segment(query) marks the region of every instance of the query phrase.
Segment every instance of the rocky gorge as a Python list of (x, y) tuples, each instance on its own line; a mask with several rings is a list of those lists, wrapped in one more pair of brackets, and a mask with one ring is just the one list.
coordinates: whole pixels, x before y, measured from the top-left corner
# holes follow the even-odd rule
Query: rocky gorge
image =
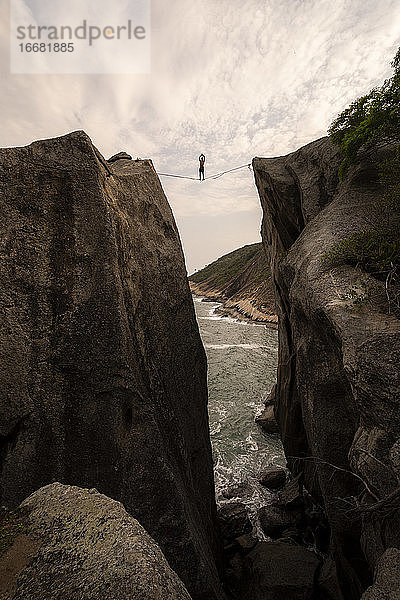
[[(279, 315), (279, 357), (277, 382), (266, 402), (263, 427), (280, 431), (289, 471), (274, 469), (260, 475), (260, 484), (272, 490), (274, 500), (258, 512), (267, 541), (255, 540), (239, 491), (232, 489), (227, 503), (217, 514), (207, 407), (207, 363), (196, 320), (177, 227), (151, 160), (133, 160), (124, 152), (105, 160), (82, 131), (18, 148), (0, 149), (1, 254), (0, 473), (0, 600), (129, 599), (220, 600), (396, 600), (400, 591), (399, 452), (400, 320), (388, 307), (385, 282), (349, 264), (330, 266), (323, 258), (341, 239), (368, 225), (382, 191), (377, 169), (377, 156), (364, 152), (343, 181), (338, 180), (339, 153), (327, 137), (316, 141), (285, 157), (253, 160), (254, 177), (263, 210), (262, 245), (228, 283), (225, 301), (239, 296), (255, 308), (254, 284), (267, 295), (266, 316)], [(212, 280), (195, 293), (212, 292)], [(238, 313), (249, 318), (248, 305), (241, 304)]]

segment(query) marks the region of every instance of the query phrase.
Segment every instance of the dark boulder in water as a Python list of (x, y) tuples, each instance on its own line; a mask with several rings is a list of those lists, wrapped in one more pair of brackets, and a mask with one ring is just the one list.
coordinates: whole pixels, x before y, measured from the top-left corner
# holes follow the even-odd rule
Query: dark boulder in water
[(237, 502), (230, 502), (220, 506), (218, 509), (218, 519), (220, 526), (221, 533), (224, 545), (228, 544), (238, 537), (251, 531), (252, 527), (246, 507), (243, 503)]
[(270, 405), (265, 407), (260, 415), (256, 417), (255, 422), (267, 433), (276, 434), (274, 433), (279, 433), (279, 428), (275, 417), (274, 410), (274, 406)]
[(270, 468), (260, 476), (259, 483), (263, 486), (271, 490), (275, 490), (281, 488), (285, 484), (286, 480), (286, 470), (282, 468)]
[(252, 494), (252, 490), (249, 484), (245, 482), (241, 482), (231, 486), (221, 491), (221, 495), (226, 499), (230, 500), (230, 499), (247, 497)]

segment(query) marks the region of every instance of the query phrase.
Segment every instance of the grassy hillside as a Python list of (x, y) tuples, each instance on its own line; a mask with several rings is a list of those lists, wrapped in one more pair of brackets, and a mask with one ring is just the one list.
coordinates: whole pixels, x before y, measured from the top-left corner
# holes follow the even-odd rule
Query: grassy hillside
[[(189, 277), (189, 280), (195, 283), (206, 283), (211, 286), (223, 289), (233, 280), (239, 276), (257, 259), (264, 256), (261, 242), (242, 247), (223, 256)], [(269, 270), (265, 259), (265, 269), (259, 269), (257, 280), (261, 281), (262, 277), (268, 275)], [(256, 278), (256, 273), (253, 277)]]
[(232, 315), (236, 318), (274, 324), (277, 320), (275, 309), (274, 294), (269, 265), (261, 243), (255, 243), (238, 249), (225, 255), (189, 277), (190, 285), (192, 292), (209, 300), (221, 302), (222, 306), (216, 309), (219, 313)]

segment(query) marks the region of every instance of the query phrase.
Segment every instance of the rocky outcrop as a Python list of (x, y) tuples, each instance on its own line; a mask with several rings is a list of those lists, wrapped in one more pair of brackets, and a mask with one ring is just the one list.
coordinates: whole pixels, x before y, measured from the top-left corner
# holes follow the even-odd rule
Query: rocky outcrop
[(256, 417), (255, 422), (267, 433), (279, 433), (279, 427), (275, 415), (275, 407), (276, 385), (274, 385), (270, 392), (267, 396), (264, 403), (265, 407), (260, 414)]
[(220, 525), (221, 534), (224, 545), (230, 544), (234, 539), (251, 532), (252, 528), (252, 525), (249, 518), (246, 507), (242, 502), (229, 502), (221, 505), (218, 510), (218, 517)]
[(0, 438), (1, 504), (16, 506), (33, 491), (53, 481), (95, 489), (121, 502), (158, 543), (172, 567), (187, 586), (193, 598), (206, 599), (221, 597), (215, 564), (218, 552), (212, 461), (207, 412), (206, 359), (198, 331), (180, 242), (174, 219), (151, 161), (130, 159), (120, 155), (107, 163), (83, 131), (58, 138), (36, 142), (27, 147), (0, 149), (1, 229), (0, 310)]
[(400, 550), (397, 548), (388, 548), (378, 560), (376, 564), (375, 571), (374, 584), (362, 595), (362, 600), (400, 600)]
[(286, 482), (286, 470), (280, 467), (276, 468), (270, 467), (265, 472), (261, 474), (259, 481), (261, 485), (271, 490), (275, 490), (280, 488), (284, 486)]
[(128, 514), (120, 503), (110, 499), (93, 489), (89, 490), (55, 483), (38, 490), (22, 503), (20, 517), (22, 530), (14, 536), (12, 542), (0, 558), (0, 597), (4, 600), (18, 599), (23, 600), (79, 600), (84, 597), (93, 600), (118, 599), (125, 600), (191, 600), (187, 590), (176, 574), (170, 567), (159, 547), (138, 522)]
[(274, 408), (273, 404), (265, 407), (260, 415), (256, 417), (255, 422), (267, 433), (275, 434), (273, 433), (279, 433), (279, 428), (275, 417)]
[(347, 265), (328, 267), (322, 259), (332, 246), (353, 232), (370, 227), (377, 204), (383, 193), (378, 180), (377, 164), (385, 153), (384, 147), (376, 154), (361, 153), (359, 163), (351, 168), (344, 182), (338, 182), (337, 172), (341, 157), (328, 138), (323, 138), (285, 157), (253, 160), (255, 179), (264, 212), (262, 230), (264, 244), (270, 257), (279, 319), (279, 356), (278, 379), (275, 397), (275, 411), (289, 465), (294, 474), (302, 474), (306, 488), (317, 500), (323, 502), (331, 528), (331, 552), (335, 558), (344, 597), (348, 600), (359, 598), (369, 583), (376, 563), (387, 547), (400, 547), (398, 450), (400, 429), (399, 395), (400, 383), (400, 322), (393, 313), (388, 312), (384, 284), (367, 273)]
[(107, 160), (108, 163), (112, 163), (117, 161), (118, 160), (126, 159), (131, 160), (132, 158), (132, 156), (125, 152), (120, 152), (112, 156), (108, 159)]
[(239, 320), (263, 323), (275, 326), (277, 322), (274, 303), (274, 294), (267, 260), (261, 243), (245, 246), (221, 257), (203, 269), (189, 277), (190, 288), (195, 295), (203, 297), (210, 301), (221, 302), (223, 306), (217, 307), (216, 312), (226, 316), (230, 316)]
[(244, 562), (244, 571), (247, 575), (247, 581), (242, 590), (242, 600), (313, 600), (315, 596), (315, 578), (320, 562), (315, 554), (299, 546), (281, 542), (268, 543), (262, 542), (257, 545), (246, 558)]

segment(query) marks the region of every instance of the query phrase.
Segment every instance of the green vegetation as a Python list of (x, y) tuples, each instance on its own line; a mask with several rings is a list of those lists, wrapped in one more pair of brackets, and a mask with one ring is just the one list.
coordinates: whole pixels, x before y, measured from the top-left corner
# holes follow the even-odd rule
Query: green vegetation
[[(195, 283), (211, 282), (215, 287), (222, 288), (233, 279), (238, 276), (248, 267), (250, 263), (263, 253), (262, 243), (254, 243), (256, 244), (247, 245), (230, 253), (225, 255), (189, 277), (189, 280)], [(269, 272), (266, 259), (265, 262), (265, 271), (259, 272), (256, 276), (261, 283), (263, 277), (267, 276)]]
[(0, 507), (0, 557), (13, 543), (15, 538), (22, 533), (27, 533), (29, 529), (26, 523), (26, 516), (24, 510), (20, 508), (13, 510), (4, 507)]
[(382, 142), (389, 142), (400, 143), (400, 47), (392, 63), (394, 71), (393, 76), (385, 81), (381, 87), (372, 89), (368, 94), (357, 99), (334, 120), (330, 127), (328, 132), (333, 142), (339, 146), (343, 156), (343, 160), (339, 172), (340, 177), (344, 179), (350, 165), (356, 161), (358, 151), (362, 146), (367, 145), (371, 147)]
[(324, 256), (324, 260), (329, 266), (333, 266), (346, 263), (371, 273), (379, 279), (386, 279), (387, 275), (396, 264), (400, 264), (400, 236), (393, 231), (389, 236), (387, 230), (383, 230), (365, 229), (365, 230), (354, 233), (339, 242), (328, 251)]
[(365, 229), (354, 233), (339, 242), (324, 255), (323, 260), (329, 267), (341, 264), (349, 264), (368, 272), (384, 282), (390, 311), (392, 307), (397, 313), (400, 309), (400, 47), (392, 63), (394, 75), (379, 88), (375, 88), (368, 94), (358, 99), (342, 112), (332, 124), (329, 131), (332, 141), (340, 147), (343, 158), (339, 171), (340, 178), (344, 180), (351, 164), (356, 163), (359, 149), (363, 146), (371, 150), (381, 144), (386, 144), (394, 148), (391, 155), (380, 166), (380, 178), (384, 191), (382, 198), (378, 200), (371, 213), (370, 221)]

